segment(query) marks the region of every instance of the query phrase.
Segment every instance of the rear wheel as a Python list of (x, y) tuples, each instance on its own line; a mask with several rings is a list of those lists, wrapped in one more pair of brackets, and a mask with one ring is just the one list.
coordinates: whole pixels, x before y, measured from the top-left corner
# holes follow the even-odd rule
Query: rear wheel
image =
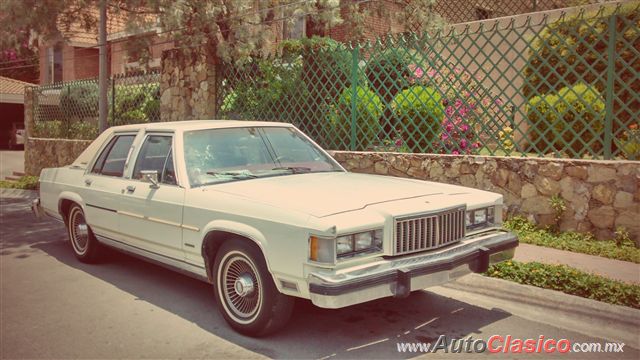
[(227, 241), (217, 252), (213, 270), (215, 277), (214, 287), (216, 300), (219, 310), (230, 326), (240, 333), (250, 336), (265, 336), (278, 330), (286, 324), (291, 315), (294, 302), (293, 298), (282, 294), (278, 291), (268, 270), (261, 252), (255, 245), (240, 239)]
[(81, 262), (90, 263), (96, 262), (100, 254), (100, 244), (95, 237), (92, 231), (88, 225), (81, 207), (74, 203), (69, 210), (67, 218), (67, 227), (69, 238), (74, 254)]

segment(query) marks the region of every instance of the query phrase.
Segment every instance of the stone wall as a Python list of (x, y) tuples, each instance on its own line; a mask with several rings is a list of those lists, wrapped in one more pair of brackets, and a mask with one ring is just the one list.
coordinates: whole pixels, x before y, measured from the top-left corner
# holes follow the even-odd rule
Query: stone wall
[(216, 100), (216, 78), (215, 55), (203, 49), (174, 49), (162, 52), (161, 63), (161, 79), (160, 83), (161, 121), (175, 121), (199, 119), (211, 119), (215, 118)]
[(71, 164), (82, 152), (87, 147), (91, 144), (91, 140), (46, 139), (39, 138), (28, 138), (25, 145), (25, 174), (38, 176), (43, 168), (65, 166)]
[(532, 158), (519, 158), (417, 154), (350, 152), (335, 151), (332, 155), (348, 170), (356, 172), (389, 175), (450, 183), (501, 193), (504, 197), (505, 209), (508, 214), (520, 214), (541, 225), (554, 225), (556, 215), (549, 201), (555, 194), (563, 198), (567, 208), (559, 223), (559, 229), (593, 233), (599, 239), (612, 239), (616, 228), (622, 226), (630, 232), (638, 244), (640, 243), (640, 162), (622, 161), (596, 161)]

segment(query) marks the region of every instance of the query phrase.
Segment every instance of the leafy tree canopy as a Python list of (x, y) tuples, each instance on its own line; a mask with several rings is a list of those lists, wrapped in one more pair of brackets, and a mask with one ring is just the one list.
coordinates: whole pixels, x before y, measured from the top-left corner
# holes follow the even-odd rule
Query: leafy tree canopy
[[(216, 50), (216, 54), (225, 61), (241, 63), (250, 57), (263, 54), (269, 49), (279, 22), (293, 23), (298, 16), (310, 16), (314, 26), (327, 28), (335, 26), (345, 21), (349, 22), (353, 37), (357, 39), (365, 25), (365, 17), (372, 11), (382, 12), (382, 5), (386, 0), (166, 0), (108, 0), (108, 17), (119, 20), (125, 24), (125, 31), (135, 34), (157, 26), (162, 33), (181, 47), (193, 47), (206, 46)], [(25, 31), (31, 36), (36, 35), (45, 41), (66, 40), (75, 30), (97, 34), (99, 0), (1, 0), (0, 11), (4, 26), (0, 29), (0, 49), (17, 48), (22, 40), (15, 35)], [(406, 30), (426, 30), (437, 25), (438, 19), (431, 11), (431, 7), (436, 0), (405, 0), (397, 2), (405, 9), (396, 14)], [(130, 46), (143, 47), (150, 37), (139, 37)], [(348, 14), (344, 20), (340, 14)]]

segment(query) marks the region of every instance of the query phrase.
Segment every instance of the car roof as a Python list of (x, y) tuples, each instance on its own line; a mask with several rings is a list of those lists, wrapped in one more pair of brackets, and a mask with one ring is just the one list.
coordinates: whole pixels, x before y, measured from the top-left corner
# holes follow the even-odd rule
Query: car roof
[(184, 120), (186, 121), (163, 122), (150, 123), (115, 126), (108, 129), (114, 132), (128, 131), (144, 129), (148, 131), (159, 130), (197, 130), (223, 128), (246, 127), (292, 127), (292, 124), (280, 122), (260, 121), (240, 120)]

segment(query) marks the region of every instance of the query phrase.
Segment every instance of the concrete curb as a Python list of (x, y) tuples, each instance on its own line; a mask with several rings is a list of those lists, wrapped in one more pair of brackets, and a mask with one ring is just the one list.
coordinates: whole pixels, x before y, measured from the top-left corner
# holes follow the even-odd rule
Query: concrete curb
[(640, 328), (640, 310), (621, 306), (613, 305), (560, 292), (517, 283), (501, 279), (491, 278), (476, 274), (472, 274), (441, 286), (446, 290), (471, 293), (473, 298), (477, 298), (489, 306), (499, 308), (517, 315), (534, 321), (543, 322), (582, 333), (587, 328), (591, 334), (596, 333), (603, 338), (616, 342), (624, 342), (633, 348), (640, 348), (640, 339), (637, 335)]
[(0, 198), (8, 198), (29, 199), (33, 199), (37, 198), (38, 194), (37, 190), (27, 190), (7, 188), (0, 188)]

